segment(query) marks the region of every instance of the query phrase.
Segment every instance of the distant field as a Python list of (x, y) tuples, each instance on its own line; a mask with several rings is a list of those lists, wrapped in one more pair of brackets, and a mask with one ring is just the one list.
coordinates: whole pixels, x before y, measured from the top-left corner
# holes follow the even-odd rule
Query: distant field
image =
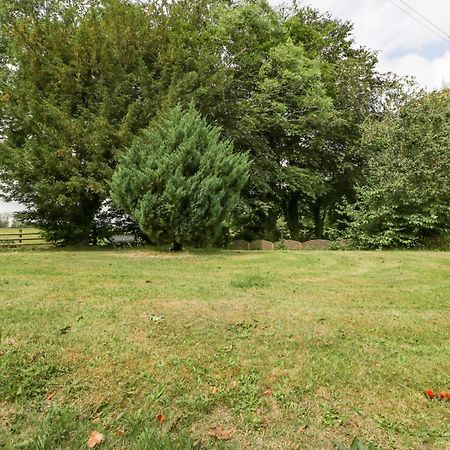
[(100, 449), (167, 449), (210, 448), (262, 449), (329, 449), (337, 439), (348, 447), (354, 437), (383, 449), (448, 449), (450, 440), (450, 401), (427, 400), (423, 389), (450, 391), (450, 252), (232, 252), (220, 251), (168, 254), (145, 250), (108, 250), (88, 251), (48, 250), (0, 252), (0, 448), (53, 449), (85, 449), (91, 432), (97, 430), (105, 437)]

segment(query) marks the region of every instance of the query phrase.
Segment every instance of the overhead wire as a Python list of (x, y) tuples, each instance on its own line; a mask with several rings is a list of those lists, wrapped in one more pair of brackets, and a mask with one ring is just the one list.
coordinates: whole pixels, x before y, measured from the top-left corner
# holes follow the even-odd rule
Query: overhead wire
[[(436, 30), (432, 28), (423, 22), (419, 20), (416, 16), (412, 15), (409, 11), (403, 8), (392, 0), (388, 0), (388, 1), (406, 14), (418, 23), (419, 23), (445, 42), (450, 45), (450, 37), (444, 32), (444, 36), (436, 32)], [(435, 26), (432, 22), (427, 19), (426, 20), (431, 24), (442, 33), (442, 32), (439, 27)], [(403, 2), (402, 3), (406, 4), (407, 3), (402, 0), (398, 0)], [(410, 9), (414, 10), (413, 8)]]
[(431, 25), (438, 30), (445, 36), (450, 39), (450, 34), (447, 32), (430, 20), (419, 11), (412, 6), (408, 4), (405, 0), (399, 0), (399, 1), (410, 9), (415, 13), (422, 18)]

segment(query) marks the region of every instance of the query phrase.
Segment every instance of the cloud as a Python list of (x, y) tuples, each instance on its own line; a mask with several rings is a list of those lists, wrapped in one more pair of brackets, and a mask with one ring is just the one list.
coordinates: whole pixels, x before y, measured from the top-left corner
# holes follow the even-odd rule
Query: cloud
[[(345, 0), (304, 0), (301, 4), (312, 6), (321, 11), (329, 11), (333, 16), (343, 20), (350, 20), (354, 25), (354, 35), (356, 43), (378, 51), (380, 60), (379, 67), (380, 71), (390, 71), (403, 75), (415, 76), (420, 85), (430, 90), (442, 87), (443, 82), (450, 83), (450, 38), (447, 43), (391, 3), (391, 1), (414, 15), (401, 0), (361, 0), (357, 1)], [(409, 5), (420, 12), (432, 22), (450, 34), (450, 6), (448, 0), (403, 0)], [(282, 3), (278, 0), (271, 0), (274, 5)], [(429, 26), (427, 22), (415, 15), (420, 20)]]
[(423, 56), (416, 54), (409, 54), (396, 58), (380, 57), (379, 69), (384, 72), (392, 71), (404, 76), (413, 74), (419, 84), (428, 90), (439, 89), (450, 84), (450, 50), (440, 57), (433, 59), (429, 59)]

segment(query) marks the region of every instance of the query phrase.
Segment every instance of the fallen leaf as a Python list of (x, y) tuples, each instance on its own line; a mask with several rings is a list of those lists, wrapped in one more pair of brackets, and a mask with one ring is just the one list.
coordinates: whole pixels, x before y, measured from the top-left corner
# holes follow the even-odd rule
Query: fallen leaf
[(46, 398), (48, 401), (52, 400), (55, 396), (56, 395), (56, 391), (52, 391), (52, 392), (47, 393)]
[(162, 414), (157, 414), (155, 417), (159, 422), (161, 425), (165, 420), (165, 416)]
[(432, 399), (436, 396), (435, 395), (432, 390), (429, 389), (424, 391), (425, 395), (430, 399)]
[(104, 441), (104, 437), (103, 434), (102, 434), (97, 431), (93, 431), (87, 443), (87, 444), (89, 448), (93, 448), (97, 445), (102, 443)]
[(234, 431), (233, 429), (226, 430), (221, 427), (219, 425), (209, 431), (209, 435), (215, 437), (216, 439), (223, 440), (229, 440), (232, 438)]

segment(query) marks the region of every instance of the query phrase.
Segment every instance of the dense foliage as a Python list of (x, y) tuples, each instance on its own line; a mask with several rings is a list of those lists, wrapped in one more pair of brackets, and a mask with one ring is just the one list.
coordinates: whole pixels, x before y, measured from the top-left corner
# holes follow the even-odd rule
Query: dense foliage
[(1, 128), (6, 140), (0, 153), (0, 168), (3, 180), (7, 185), (8, 197), (21, 202), (30, 209), (29, 218), (46, 231), (49, 239), (70, 241), (87, 241), (93, 234), (94, 217), (108, 193), (107, 183), (113, 173), (117, 150), (122, 148), (136, 131), (148, 123), (149, 111), (155, 112), (158, 96), (145, 94), (144, 89), (151, 91), (152, 78), (149, 69), (159, 57), (145, 24), (153, 19), (141, 9), (121, 1), (91, 3), (90, 8), (86, 2), (30, 1), (25, 2), (1, 0), (2, 40), (5, 50), (1, 71)]
[(352, 221), (347, 233), (359, 246), (380, 248), (405, 246), (410, 247), (423, 243), (428, 238), (448, 234), (450, 230), (450, 89), (420, 96), (409, 101), (395, 114), (386, 115), (381, 121), (374, 121), (366, 125), (362, 142), (373, 156), (369, 162), (366, 182), (357, 189), (357, 202), (347, 207), (347, 212)]
[(340, 216), (337, 206), (343, 199), (354, 201), (354, 187), (367, 163), (368, 153), (360, 146), (361, 126), (368, 117), (385, 113), (387, 100), (400, 89), (396, 80), (376, 73), (376, 54), (356, 45), (351, 36), (352, 26), (308, 8), (297, 6), (276, 10), (266, 1), (190, 0), (135, 2), (120, 0), (26, 0), (0, 0), (0, 133), (4, 138), (0, 154), (0, 176), (7, 199), (19, 201), (28, 207), (27, 218), (46, 231), (49, 238), (66, 241), (95, 240), (98, 230), (97, 218), (102, 204), (109, 199), (109, 184), (118, 160), (135, 135), (163, 111), (178, 104), (185, 107), (192, 102), (203, 117), (221, 127), (223, 138), (232, 141), (236, 152), (248, 152), (253, 162), (243, 197), (226, 231), (229, 236), (250, 238), (275, 238), (278, 232), (276, 223), (286, 223), (292, 238), (321, 237), (337, 224)]
[(248, 178), (249, 161), (246, 155), (234, 153), (230, 142), (220, 140), (220, 128), (209, 126), (192, 106), (184, 113), (179, 105), (160, 118), (133, 141), (133, 143), (122, 159), (112, 179), (111, 187), (113, 200), (137, 221), (142, 231), (151, 239), (160, 244), (169, 242), (173, 243), (173, 248), (179, 250), (183, 244), (200, 245), (210, 244), (218, 238), (225, 222), (238, 202), (240, 193)]

